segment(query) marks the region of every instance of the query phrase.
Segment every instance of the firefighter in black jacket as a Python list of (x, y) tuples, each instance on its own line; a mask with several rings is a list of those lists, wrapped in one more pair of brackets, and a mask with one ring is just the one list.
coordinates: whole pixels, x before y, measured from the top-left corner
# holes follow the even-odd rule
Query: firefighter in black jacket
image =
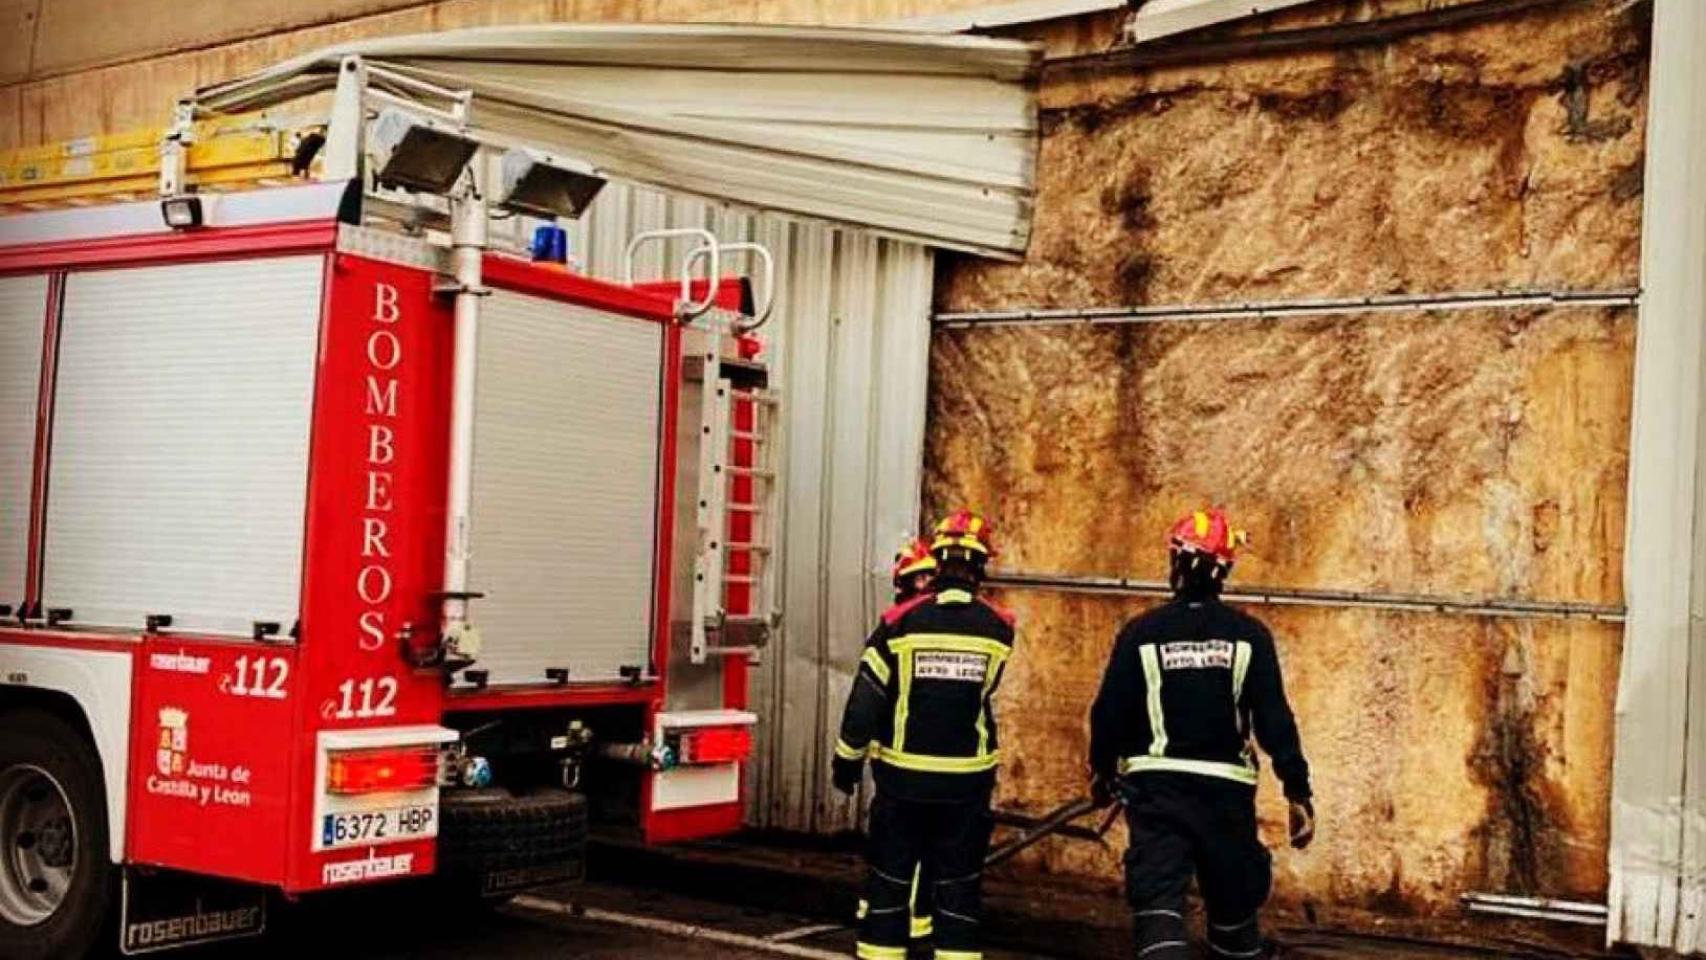
[(868, 834), (869, 877), (860, 919), (857, 956), (866, 960), (904, 960), (907, 953), (910, 887), (919, 870), (933, 879), (935, 960), (979, 960), (982, 867), (993, 825), (989, 807), (999, 756), (992, 701), (1013, 646), (1012, 617), (977, 594), (993, 544), (989, 526), (980, 516), (962, 510), (938, 523), (930, 550), (938, 565), (932, 590), (886, 611), (867, 643), (842, 722), (833, 765), (835, 787), (848, 795), (858, 788), (866, 755), (872, 756), (876, 787)]
[[(932, 590), (938, 564), (931, 553), (931, 540), (919, 538), (910, 541), (896, 553), (891, 571), (894, 605), (900, 605)], [(933, 933), (933, 878), (926, 874), (921, 859), (913, 874), (909, 903), (910, 923), (910, 941), (912, 952), (928, 956), (928, 946)], [(869, 908), (862, 900), (862, 909)]]
[(1290, 803), (1290, 843), (1299, 850), (1312, 840), (1314, 825), (1309, 770), (1285, 693), (1272, 635), (1260, 621), (1219, 601), (1220, 590), (1243, 537), (1219, 510), (1197, 512), (1181, 520), (1170, 535), (1172, 601), (1129, 622), (1121, 631), (1091, 715), (1091, 759), (1094, 793), (1106, 802), (1116, 794), (1126, 801), (1131, 844), (1125, 859), (1127, 895), (1134, 913), (1138, 955), (1146, 960), (1181, 960), (1191, 957), (1184, 916), (1186, 890), (1194, 873), (1207, 911), (1208, 944), (1212, 957), (1253, 958), (1264, 954), (1257, 915), (1271, 888), (1271, 857), (1258, 839), (1254, 802), (1258, 765), (1250, 735), (1268, 753)]

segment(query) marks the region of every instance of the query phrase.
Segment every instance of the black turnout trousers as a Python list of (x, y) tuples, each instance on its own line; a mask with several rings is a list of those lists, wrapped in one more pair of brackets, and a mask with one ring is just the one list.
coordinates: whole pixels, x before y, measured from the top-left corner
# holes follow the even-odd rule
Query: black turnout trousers
[(1185, 920), (1186, 894), (1194, 875), (1206, 907), (1209, 956), (1244, 960), (1262, 955), (1257, 913), (1271, 890), (1271, 856), (1258, 838), (1253, 789), (1245, 785), (1190, 774), (1152, 772), (1125, 776), (1120, 783), (1122, 796), (1126, 799), (1131, 845), (1125, 857), (1126, 890), (1134, 915), (1138, 956), (1146, 960), (1183, 960), (1194, 956), (1188, 945)]
[(910, 932), (912, 941), (917, 944), (930, 940), (934, 932), (933, 918), (934, 910), (934, 875), (930, 868), (921, 860), (914, 879), (910, 908), (911, 920)]
[(864, 908), (859, 925), (860, 956), (878, 960), (903, 956), (912, 930), (911, 902), (914, 879), (920, 872), (930, 891), (920, 893), (920, 906), (928, 899), (928, 915), (932, 918), (934, 948), (938, 957), (956, 958), (977, 955), (981, 917), (981, 876), (993, 829), (989, 795), (985, 792), (968, 799), (927, 801), (902, 798), (879, 790), (872, 803), (867, 850), (869, 871)]

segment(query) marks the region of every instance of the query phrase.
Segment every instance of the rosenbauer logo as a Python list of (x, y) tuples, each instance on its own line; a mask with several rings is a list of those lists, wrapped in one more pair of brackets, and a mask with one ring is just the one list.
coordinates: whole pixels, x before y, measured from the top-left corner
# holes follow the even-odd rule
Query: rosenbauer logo
[(175, 652), (155, 652), (150, 654), (149, 665), (153, 670), (201, 675), (209, 674), (211, 667), (211, 657), (190, 655), (180, 650)]
[(187, 916), (125, 923), (125, 950), (132, 953), (145, 952), (259, 933), (264, 927), (264, 908), (257, 906), (247, 906), (234, 909), (204, 912), (199, 910)]
[(322, 882), (327, 885), (335, 885), (409, 875), (413, 871), (414, 853), (401, 853), (388, 856), (374, 856), (371, 852), (365, 859), (324, 864), (322, 874)]

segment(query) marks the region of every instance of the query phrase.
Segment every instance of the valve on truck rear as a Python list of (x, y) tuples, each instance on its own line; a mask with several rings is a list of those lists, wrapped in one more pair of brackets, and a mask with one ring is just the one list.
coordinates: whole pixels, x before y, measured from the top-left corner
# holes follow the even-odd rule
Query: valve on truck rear
[(477, 789), (488, 787), (493, 783), (493, 774), (490, 762), (484, 756), (466, 756), (461, 759), (458, 765), (458, 777), (463, 786)]
[(625, 764), (645, 767), (657, 772), (667, 771), (678, 765), (678, 757), (673, 747), (667, 743), (653, 743), (648, 740), (629, 743), (607, 743), (598, 745), (597, 753), (601, 758)]
[(586, 758), (594, 742), (594, 733), (581, 720), (573, 720), (563, 734), (552, 738), (550, 745), (553, 751), (562, 751), (566, 753), (560, 761), (563, 785), (567, 789), (573, 790), (578, 788)]

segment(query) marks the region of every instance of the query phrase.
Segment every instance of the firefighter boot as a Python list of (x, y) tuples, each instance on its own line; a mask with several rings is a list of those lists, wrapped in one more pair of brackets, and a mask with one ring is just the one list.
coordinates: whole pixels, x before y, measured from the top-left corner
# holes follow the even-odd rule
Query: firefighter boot
[(1183, 898), (1176, 902), (1145, 907), (1134, 911), (1134, 932), (1137, 957), (1141, 960), (1192, 960), (1193, 954), (1190, 948), (1184, 912)]
[(934, 919), (934, 960), (981, 960), (979, 927), (981, 922), (981, 872), (936, 881), (937, 910)]
[(863, 960), (905, 960), (909, 935), (911, 890), (920, 859), (923, 824), (913, 804), (885, 795), (880, 789), (872, 803), (867, 844), (868, 875), (865, 900), (861, 905), (858, 932), (857, 956)]
[(909, 881), (890, 873), (876, 862), (869, 866), (865, 900), (861, 904), (856, 955), (863, 960), (905, 960), (907, 953)]
[(1205, 801), (1200, 809), (1205, 817), (1199, 835), (1198, 883), (1206, 908), (1207, 953), (1211, 960), (1251, 960), (1270, 955), (1264, 948), (1257, 914), (1270, 893), (1272, 872), (1271, 856), (1258, 839), (1254, 806), (1248, 799)]
[(1141, 960), (1193, 960), (1185, 919), (1186, 894), (1194, 869), (1190, 840), (1173, 820), (1136, 802), (1126, 808), (1131, 841), (1124, 860), (1128, 901), (1133, 911), (1136, 955)]
[(920, 862), (914, 873), (910, 901), (910, 935), (909, 956), (917, 960), (928, 960), (932, 956), (931, 945), (933, 933), (934, 874), (926, 870), (925, 862)]
[(971, 802), (933, 804), (926, 874), (934, 871), (933, 898), (934, 960), (981, 960), (980, 943), (982, 869), (993, 831), (993, 819), (988, 806), (988, 795)]
[(908, 917), (907, 898), (909, 883), (884, 871), (873, 863), (869, 868), (865, 900), (861, 902), (856, 956), (864, 960), (905, 960), (907, 953), (907, 935)]
[(1257, 914), (1253, 912), (1241, 920), (1227, 921), (1212, 915), (1208, 918), (1206, 930), (1209, 957), (1230, 960), (1256, 960), (1269, 955), (1262, 939)]

